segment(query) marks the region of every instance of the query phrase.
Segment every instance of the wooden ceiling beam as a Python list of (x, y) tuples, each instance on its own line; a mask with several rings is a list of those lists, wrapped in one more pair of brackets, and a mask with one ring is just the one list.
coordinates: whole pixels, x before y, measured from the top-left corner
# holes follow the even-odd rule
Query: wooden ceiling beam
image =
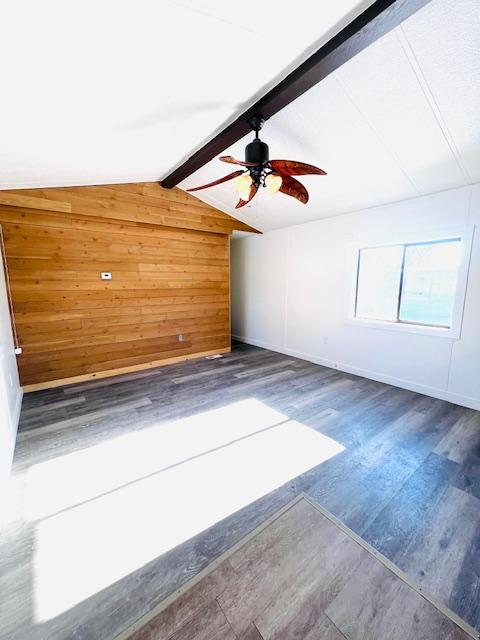
[(375, 2), (268, 92), (211, 140), (193, 154), (189, 158), (162, 180), (161, 185), (169, 189), (175, 186), (251, 131), (247, 119), (256, 114), (260, 114), (267, 120), (381, 37), (393, 29), (430, 2), (430, 0), (376, 0)]

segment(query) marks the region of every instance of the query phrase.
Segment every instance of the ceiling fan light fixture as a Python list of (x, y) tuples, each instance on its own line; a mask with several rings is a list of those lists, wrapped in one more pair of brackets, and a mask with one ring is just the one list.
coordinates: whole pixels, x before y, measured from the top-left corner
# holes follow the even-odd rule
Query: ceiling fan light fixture
[(271, 173), (265, 177), (265, 186), (268, 193), (273, 195), (278, 192), (282, 185), (282, 176)]
[(249, 173), (245, 173), (235, 178), (234, 183), (240, 198), (245, 201), (248, 200), (252, 183), (252, 178)]
[(272, 195), (280, 191), (284, 194), (294, 198), (303, 204), (307, 204), (309, 199), (308, 192), (304, 185), (292, 176), (309, 175), (326, 175), (325, 171), (312, 165), (302, 162), (280, 159), (269, 160), (269, 146), (261, 140), (258, 134), (264, 123), (264, 119), (260, 114), (248, 119), (248, 123), (255, 132), (255, 139), (245, 147), (245, 160), (239, 160), (229, 155), (220, 157), (220, 161), (248, 168), (244, 170), (237, 170), (219, 179), (209, 183), (188, 189), (188, 191), (196, 191), (214, 186), (233, 179), (240, 199), (235, 208), (240, 208), (248, 204), (257, 194), (259, 187), (264, 186), (268, 193)]

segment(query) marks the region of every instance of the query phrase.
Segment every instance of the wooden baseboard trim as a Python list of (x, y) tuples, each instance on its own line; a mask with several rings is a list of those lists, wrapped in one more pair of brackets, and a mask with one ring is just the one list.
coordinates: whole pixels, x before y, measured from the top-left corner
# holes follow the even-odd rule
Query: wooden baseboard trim
[(24, 385), (22, 390), (26, 393), (69, 385), (77, 383), (116, 376), (137, 371), (160, 367), (167, 365), (204, 357), (216, 354), (228, 353), (232, 350), (229, 347), (215, 350), (212, 350), (172, 357), (161, 360), (157, 360), (151, 361), (137, 365), (86, 374), (60, 379), (32, 384)]

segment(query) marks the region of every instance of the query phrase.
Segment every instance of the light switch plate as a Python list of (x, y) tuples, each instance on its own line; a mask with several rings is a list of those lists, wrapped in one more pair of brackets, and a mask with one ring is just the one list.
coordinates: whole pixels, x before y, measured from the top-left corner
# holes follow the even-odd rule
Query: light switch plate
[(111, 272), (101, 272), (101, 279), (104, 280), (110, 280), (112, 279), (112, 275)]

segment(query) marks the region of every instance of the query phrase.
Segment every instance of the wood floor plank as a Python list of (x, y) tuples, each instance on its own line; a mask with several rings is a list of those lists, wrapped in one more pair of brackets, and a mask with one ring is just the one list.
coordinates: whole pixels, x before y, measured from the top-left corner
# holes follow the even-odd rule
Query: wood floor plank
[(448, 433), (442, 439), (435, 448), (434, 452), (458, 463), (464, 462), (468, 455), (480, 445), (480, 416), (478, 412), (472, 410), (464, 412)]
[(298, 561), (298, 568), (293, 569), (290, 576), (278, 594), (267, 605), (255, 620), (256, 625), (266, 639), (301, 638), (313, 633), (317, 626), (329, 626), (327, 622), (322, 620), (323, 614), (328, 605), (347, 582), (361, 560), (364, 550), (351, 539), (338, 530), (333, 524), (329, 522), (330, 536), (318, 541), (315, 550), (308, 555), (302, 546), (297, 547), (297, 552), (302, 559)]
[[(217, 371), (214, 369), (202, 371), (191, 374), (184, 376), (177, 377), (172, 379), (173, 383), (178, 384), (193, 381), (197, 381), (213, 375), (217, 375)], [(245, 368), (245, 364), (239, 363), (237, 364), (228, 365), (222, 367), (222, 373), (230, 372)]]
[(275, 630), (270, 633), (265, 632), (262, 627), (262, 637), (266, 640), (282, 640), (287, 638), (290, 640), (345, 640), (345, 637), (325, 614), (319, 614), (314, 609), (309, 617), (306, 615), (298, 618), (294, 618), (290, 620), (288, 625)]
[(29, 417), (40, 417), (45, 412), (54, 411), (58, 409), (84, 403), (86, 399), (85, 395), (78, 395), (72, 398), (67, 398), (49, 402), (48, 401), (39, 406), (28, 408), (24, 408), (22, 411), (22, 424), (26, 423)]
[(365, 556), (362, 562), (344, 588), (333, 601), (326, 610), (327, 615), (348, 640), (435, 640), (441, 639), (458, 640), (466, 640), (470, 637), (447, 618), (442, 613), (389, 570), (371, 556)]
[(18, 439), (22, 440), (33, 437), (37, 437), (49, 433), (55, 432), (59, 430), (84, 425), (106, 416), (107, 417), (133, 409), (151, 405), (151, 400), (146, 397), (127, 402), (122, 405), (110, 406), (104, 409), (83, 413), (78, 416), (58, 421), (31, 429), (29, 428), (19, 432)]
[(458, 472), (458, 464), (432, 453), (400, 489), (362, 535), (365, 540), (386, 556), (394, 560), (401, 551), (407, 547), (441, 500), (449, 484)]
[(448, 604), (455, 584), (462, 568), (464, 558), (474, 541), (480, 526), (480, 501), (454, 487), (448, 487), (443, 498), (433, 512), (431, 517), (404, 550), (402, 554), (397, 554), (396, 561), (399, 567), (411, 576), (419, 584), (427, 589), (442, 601)]
[[(256, 562), (242, 563), (236, 571), (246, 578), (246, 582), (237, 581), (221, 596), (221, 603), (228, 617), (233, 602), (239, 617), (232, 621), (232, 625), (236, 631), (241, 629), (240, 617), (249, 611), (251, 616), (256, 609), (263, 609), (254, 622), (264, 637), (289, 637), (295, 628), (300, 636), (308, 632), (318, 617), (341, 587), (360, 560), (362, 551), (358, 545), (338, 531), (333, 524), (323, 521), (321, 516), (317, 525), (314, 538), (300, 540), (296, 537), (288, 543), (289, 537), (280, 531), (274, 533), (274, 539), (283, 541), (277, 557), (268, 561), (284, 565), (288, 572), (284, 578), (272, 576), (271, 570), (267, 572), (275, 586), (264, 582), (265, 569), (256, 572)], [(294, 527), (299, 531), (303, 531), (303, 523), (310, 508), (300, 505), (293, 510), (297, 516)], [(265, 555), (264, 545), (271, 549), (267, 534), (256, 539), (249, 546), (257, 547), (262, 559)], [(247, 600), (251, 590), (257, 594), (257, 599), (253, 605)], [(283, 550), (283, 544), (288, 544), (291, 549)], [(230, 597), (231, 599), (226, 605), (223, 601)]]
[(292, 366), (295, 366), (296, 362), (292, 359), (285, 359), (277, 362), (269, 363), (262, 366), (258, 366), (253, 369), (243, 367), (243, 370), (237, 373), (235, 373), (235, 377), (241, 379), (246, 377), (259, 376), (263, 376), (267, 372), (273, 371), (277, 369), (281, 369)]
[(239, 640), (266, 640), (260, 633), (257, 627), (253, 625), (252, 625), (248, 631), (246, 633), (239, 637)]
[[(260, 535), (255, 541), (247, 545), (248, 549), (239, 551), (239, 558), (232, 556), (230, 561), (236, 572), (238, 577), (221, 595), (218, 599), (236, 634), (240, 635), (248, 630), (250, 624), (272, 599), (278, 598), (293, 574), (311, 560), (315, 546), (315, 539), (322, 535), (323, 529), (321, 518), (316, 514), (310, 513), (308, 506), (297, 512), (292, 510), (286, 520), (275, 524), (264, 536)], [(299, 529), (298, 520), (306, 517), (305, 527)], [(297, 544), (306, 551), (303, 557), (299, 557)]]
[(228, 563), (224, 562), (210, 574), (177, 599), (165, 610), (156, 616), (141, 629), (131, 636), (131, 640), (157, 640), (161, 638), (169, 638), (176, 633), (201, 611), (206, 609), (226, 587), (235, 574)]
[[(238, 552), (230, 560), (238, 576), (219, 597), (219, 602), (236, 633), (240, 635), (246, 632), (251, 620), (256, 621), (258, 616), (273, 601), (278, 603), (296, 574), (305, 572), (315, 558), (317, 567), (324, 567), (325, 592), (329, 592), (331, 585), (327, 581), (328, 559), (322, 555), (318, 556), (320, 541), (324, 541), (324, 551), (333, 540), (338, 532), (333, 530), (321, 515), (317, 513), (306, 503), (301, 503), (298, 508), (290, 510), (284, 518), (274, 524)], [(299, 555), (299, 547), (304, 551)]]
[(476, 629), (480, 629), (480, 609), (479, 605), (480, 599), (480, 527), (477, 531), (463, 559), (461, 568), (459, 572), (449, 599), (449, 606), (463, 619)]
[[(236, 640), (236, 637), (229, 624), (224, 614), (216, 601), (214, 601), (205, 608), (201, 610), (185, 625), (170, 637), (170, 640)], [(157, 640), (159, 636), (150, 636), (138, 636), (138, 640)]]

